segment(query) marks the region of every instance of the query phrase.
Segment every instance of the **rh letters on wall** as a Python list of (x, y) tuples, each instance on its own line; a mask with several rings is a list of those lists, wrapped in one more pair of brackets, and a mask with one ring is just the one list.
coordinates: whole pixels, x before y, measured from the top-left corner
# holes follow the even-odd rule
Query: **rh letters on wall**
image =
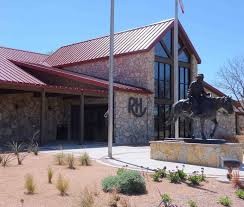
[(142, 108), (144, 107), (143, 106), (142, 98), (140, 98), (130, 97), (128, 103), (128, 112), (133, 114), (136, 117), (142, 117), (145, 113), (147, 109), (147, 107)]

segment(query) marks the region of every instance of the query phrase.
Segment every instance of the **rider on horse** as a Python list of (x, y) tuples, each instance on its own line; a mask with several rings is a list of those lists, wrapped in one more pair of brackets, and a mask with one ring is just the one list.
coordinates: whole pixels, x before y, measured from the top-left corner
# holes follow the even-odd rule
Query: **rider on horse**
[(200, 114), (202, 113), (201, 108), (201, 104), (207, 96), (208, 94), (205, 92), (203, 84), (204, 75), (202, 74), (198, 74), (196, 77), (196, 81), (194, 81), (190, 84), (188, 92), (188, 97), (192, 106), (192, 112), (191, 116), (195, 116)]

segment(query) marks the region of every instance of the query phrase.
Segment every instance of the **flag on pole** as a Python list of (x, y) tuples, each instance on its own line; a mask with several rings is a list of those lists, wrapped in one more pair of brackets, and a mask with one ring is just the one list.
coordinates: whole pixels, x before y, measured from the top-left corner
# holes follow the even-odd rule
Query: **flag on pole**
[(182, 0), (179, 0), (180, 7), (183, 14), (184, 14), (184, 6)]

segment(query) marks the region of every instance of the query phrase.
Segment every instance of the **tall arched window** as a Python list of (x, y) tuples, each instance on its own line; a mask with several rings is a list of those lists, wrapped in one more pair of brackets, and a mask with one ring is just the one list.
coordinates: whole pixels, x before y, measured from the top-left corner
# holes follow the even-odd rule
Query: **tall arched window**
[[(155, 46), (155, 60), (154, 69), (155, 105), (154, 110), (155, 132), (155, 136), (159, 139), (163, 139), (169, 137), (174, 137), (174, 126), (166, 126), (165, 123), (169, 116), (172, 104), (174, 103), (173, 96), (173, 86), (174, 82), (173, 77), (173, 30), (169, 30), (165, 35)], [(190, 82), (190, 55), (186, 47), (180, 39), (179, 42), (178, 48), (179, 58), (179, 95), (180, 99), (187, 97), (187, 92)], [(180, 136), (185, 137), (189, 136), (191, 129), (190, 125), (184, 121), (180, 120), (179, 128)]]

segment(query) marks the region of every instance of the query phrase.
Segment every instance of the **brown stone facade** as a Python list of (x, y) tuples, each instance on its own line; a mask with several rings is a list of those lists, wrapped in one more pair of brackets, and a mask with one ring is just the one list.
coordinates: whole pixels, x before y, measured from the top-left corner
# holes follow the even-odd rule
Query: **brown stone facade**
[(244, 135), (244, 115), (240, 114), (237, 115), (237, 121), (236, 119), (237, 123), (237, 133), (241, 135)]
[[(143, 95), (131, 93), (119, 92), (115, 92), (114, 109), (115, 114), (114, 121), (114, 138), (116, 143), (121, 144), (148, 144), (149, 140), (153, 137), (154, 124), (153, 113), (154, 99), (154, 95)], [(134, 98), (138, 100), (142, 99), (142, 109), (146, 110), (144, 115), (142, 117), (138, 117), (129, 111), (128, 107), (130, 98)]]
[[(26, 141), (32, 138), (33, 134), (40, 129), (40, 98), (32, 93), (21, 93), (17, 94), (0, 95), (0, 142), (5, 143), (12, 140), (17, 140)], [(68, 119), (65, 115), (65, 104), (61, 98), (56, 98), (48, 97), (46, 100), (46, 134), (44, 142), (48, 142), (56, 139), (57, 126), (61, 124), (67, 124)]]
[[(132, 54), (125, 55), (117, 57), (115, 57), (114, 64), (114, 81), (117, 82), (138, 87), (141, 87), (153, 91), (154, 84), (152, 80), (153, 80), (153, 75), (154, 53), (153, 48), (151, 51), (147, 52)], [(84, 63), (77, 65), (69, 67), (63, 68), (70, 71), (71, 71), (88, 75), (95, 77), (104, 79), (108, 80), (108, 59), (103, 59), (101, 60)]]

